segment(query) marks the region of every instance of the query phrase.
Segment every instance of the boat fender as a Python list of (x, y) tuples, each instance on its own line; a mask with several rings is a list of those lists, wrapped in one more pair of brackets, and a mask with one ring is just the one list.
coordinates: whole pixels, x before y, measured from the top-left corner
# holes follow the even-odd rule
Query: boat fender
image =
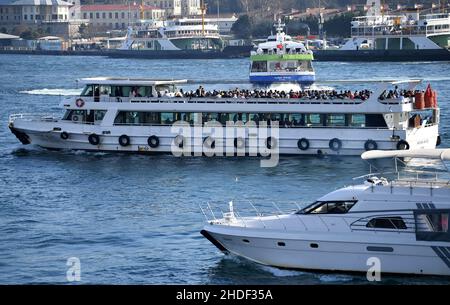
[(76, 100), (76, 106), (80, 108), (84, 106), (85, 103), (83, 99), (79, 98)]
[(266, 139), (265, 143), (266, 141), (266, 146), (268, 149), (272, 149), (272, 148), (276, 147), (277, 144), (276, 139), (270, 136)]
[(130, 143), (130, 138), (126, 135), (121, 135), (119, 138), (119, 144), (124, 147), (129, 145)]
[(148, 145), (152, 148), (157, 148), (159, 145), (159, 138), (155, 135), (153, 135), (149, 137), (147, 141)]
[(397, 150), (409, 150), (410, 146), (408, 142), (404, 140), (400, 140), (397, 144), (396, 146)]
[(60, 135), (61, 139), (66, 140), (69, 138), (69, 134), (67, 132), (63, 131)]
[(310, 145), (309, 140), (305, 138), (302, 138), (298, 140), (297, 145), (300, 150), (306, 150), (308, 149)]
[(377, 150), (378, 146), (376, 142), (374, 140), (370, 140), (370, 139), (366, 141), (364, 145), (365, 150), (368, 151), (373, 150)]
[(181, 135), (177, 135), (174, 139), (174, 144), (180, 148), (182, 148), (184, 145), (184, 137)]
[(240, 148), (244, 147), (245, 143), (245, 141), (242, 137), (238, 137), (234, 139), (234, 147), (236, 148)]
[(204, 138), (203, 144), (208, 148), (214, 149), (215, 147), (215, 141), (212, 137), (208, 136), (209, 137)]
[(337, 139), (339, 138), (334, 138), (329, 141), (329, 148), (334, 151), (338, 151), (342, 148), (342, 144), (341, 140)]
[(98, 135), (94, 133), (89, 135), (88, 140), (91, 145), (98, 145), (100, 143), (100, 139)]
[(441, 138), (439, 134), (437, 137), (436, 146), (439, 146), (441, 143)]

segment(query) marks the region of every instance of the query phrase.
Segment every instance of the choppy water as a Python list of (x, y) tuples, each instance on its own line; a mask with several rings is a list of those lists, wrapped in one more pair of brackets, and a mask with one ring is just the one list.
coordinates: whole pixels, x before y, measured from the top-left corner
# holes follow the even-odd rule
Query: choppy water
[[(265, 207), (272, 202), (309, 202), (329, 191), (352, 182), (351, 177), (366, 174), (368, 166), (357, 157), (326, 158), (304, 157), (283, 157), (276, 168), (259, 168), (259, 160), (246, 158), (188, 158), (180, 159), (170, 156), (154, 156), (48, 151), (30, 146), (22, 146), (7, 128), (8, 114), (19, 112), (59, 112), (58, 103), (62, 95), (77, 93), (75, 78), (98, 76), (122, 76), (184, 78), (208, 82), (215, 81), (228, 83), (222, 86), (234, 87), (247, 77), (248, 61), (244, 59), (228, 60), (192, 60), (180, 61), (112, 59), (93, 57), (65, 57), (0, 55), (0, 209), (0, 283), (66, 283), (66, 262), (69, 257), (78, 257), (81, 262), (81, 283), (127, 283), (264, 284), (365, 283), (365, 277), (357, 275), (316, 273), (285, 270), (261, 266), (236, 257), (226, 257), (199, 234), (203, 224), (203, 217), (197, 204), (209, 201), (222, 202), (225, 210), (229, 200), (242, 201), (250, 198), (254, 203), (263, 202)], [(449, 63), (323, 63), (315, 63), (318, 79), (324, 82), (318, 86), (342, 88), (369, 88), (375, 84), (365, 82), (379, 79), (422, 78), (429, 81), (438, 92), (441, 109), (441, 132), (444, 147), (449, 145), (450, 86)], [(433, 277), (385, 277), (384, 283), (402, 284), (423, 283), (450, 283), (448, 279)]]

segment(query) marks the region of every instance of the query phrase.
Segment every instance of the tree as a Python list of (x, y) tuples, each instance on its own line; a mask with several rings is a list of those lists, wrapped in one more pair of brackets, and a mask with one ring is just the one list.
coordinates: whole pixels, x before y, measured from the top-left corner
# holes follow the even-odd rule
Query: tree
[(243, 15), (238, 18), (238, 19), (233, 25), (231, 29), (231, 32), (237, 37), (243, 39), (248, 39), (251, 37), (252, 31), (252, 23), (250, 17), (247, 15)]

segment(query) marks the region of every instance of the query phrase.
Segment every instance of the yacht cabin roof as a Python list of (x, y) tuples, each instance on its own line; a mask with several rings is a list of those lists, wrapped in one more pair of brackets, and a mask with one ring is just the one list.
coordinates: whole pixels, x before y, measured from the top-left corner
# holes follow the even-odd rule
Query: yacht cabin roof
[(108, 85), (116, 85), (139, 86), (148, 86), (157, 85), (174, 84), (178, 84), (187, 83), (187, 80), (162, 79), (138, 78), (129, 78), (107, 77), (95, 77), (91, 78), (83, 78), (78, 80), (79, 83), (85, 84)]

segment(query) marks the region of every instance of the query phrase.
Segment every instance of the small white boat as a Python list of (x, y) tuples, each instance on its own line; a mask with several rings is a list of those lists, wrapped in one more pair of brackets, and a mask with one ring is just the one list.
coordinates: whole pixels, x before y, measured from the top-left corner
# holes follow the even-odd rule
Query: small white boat
[(278, 33), (268, 37), (267, 41), (259, 44), (256, 51), (252, 51), (250, 58), (251, 62), (249, 78), (250, 82), (258, 84), (289, 83), (294, 83), (304, 85), (311, 85), (315, 80), (315, 73), (312, 65), (313, 55), (312, 51), (307, 49), (303, 43), (295, 41), (288, 35), (283, 32), (284, 25), (280, 20), (274, 25)]
[[(339, 189), (320, 198), (315, 202), (292, 213), (264, 216), (260, 214), (250, 217), (242, 217), (230, 202), (230, 212), (223, 214), (223, 218), (210, 220), (201, 232), (210, 241), (222, 251), (231, 253), (265, 265), (286, 268), (335, 271), (368, 272), (368, 262), (372, 258), (378, 258), (381, 273), (393, 273), (435, 275), (450, 275), (450, 233), (448, 225), (450, 210), (450, 180), (441, 180), (422, 171), (415, 173), (414, 178), (400, 177), (391, 181), (370, 174), (364, 183)], [(362, 155), (362, 159), (373, 159), (389, 157), (400, 158), (420, 158), (450, 161), (450, 149), (427, 149), (411, 151), (374, 151), (366, 152)]]

